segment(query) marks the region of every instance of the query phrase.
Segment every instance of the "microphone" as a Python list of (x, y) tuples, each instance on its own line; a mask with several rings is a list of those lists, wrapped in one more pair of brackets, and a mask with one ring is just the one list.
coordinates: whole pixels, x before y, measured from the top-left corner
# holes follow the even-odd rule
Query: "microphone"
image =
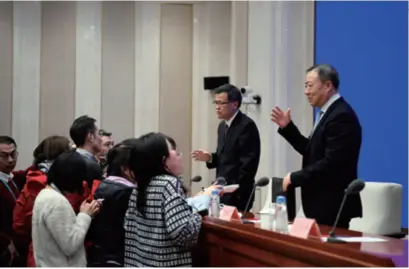
[(189, 182), (200, 182), (202, 179), (203, 178), (199, 175), (197, 175), (189, 180), (191, 181)]
[(212, 182), (212, 185), (216, 184), (219, 185), (226, 186), (227, 184), (227, 182), (225, 178), (223, 177), (220, 177), (216, 178), (216, 180)]
[[(215, 184), (224, 186), (227, 185), (227, 182), (225, 178), (223, 177), (220, 177), (216, 178), (216, 180), (212, 181), (211, 185), (215, 185)], [(190, 182), (200, 182), (202, 178), (201, 176), (196, 176), (190, 180), (192, 181)], [(202, 193), (205, 189), (204, 186), (203, 188), (202, 186)]]
[(340, 239), (336, 238), (335, 231), (337, 225), (339, 221), (340, 216), (345, 203), (346, 199), (349, 195), (357, 194), (361, 192), (365, 187), (365, 182), (359, 179), (354, 179), (348, 186), (345, 190), (345, 193), (340, 207), (334, 224), (333, 227), (329, 233), (329, 237), (328, 237), (326, 242), (331, 243), (346, 243), (346, 242)]
[[(201, 181), (202, 179), (203, 178), (199, 175), (198, 175), (194, 176), (194, 177), (190, 179), (189, 185), (189, 189), (191, 192), (192, 188), (192, 183), (194, 182), (196, 183)], [(203, 191), (203, 186), (202, 189)]]
[(248, 199), (245, 209), (242, 214), (241, 219), (244, 225), (245, 224), (252, 224), (252, 222), (250, 221), (245, 220), (245, 214), (248, 210), (248, 209), (250, 202), (251, 199), (255, 191), (256, 187), (263, 187), (269, 184), (270, 181), (268, 177), (263, 177), (259, 179), (254, 183), (252, 191), (250, 196)]

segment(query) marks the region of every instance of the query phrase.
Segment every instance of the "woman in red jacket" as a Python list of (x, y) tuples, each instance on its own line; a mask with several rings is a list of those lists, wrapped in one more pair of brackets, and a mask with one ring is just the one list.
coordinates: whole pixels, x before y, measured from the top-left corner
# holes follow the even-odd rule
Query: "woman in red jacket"
[[(31, 239), (32, 212), (35, 199), (39, 193), (47, 184), (47, 173), (53, 161), (61, 154), (70, 148), (69, 141), (66, 137), (60, 136), (50, 136), (43, 140), (34, 151), (34, 164), (32, 169), (28, 171), (26, 184), (23, 189), (16, 203), (13, 214), (13, 229), (16, 235), (27, 244), (28, 248), (27, 267), (35, 267), (35, 263)], [(85, 196), (73, 195), (71, 193), (70, 197), (67, 197), (76, 212), (78, 212), (80, 206)]]

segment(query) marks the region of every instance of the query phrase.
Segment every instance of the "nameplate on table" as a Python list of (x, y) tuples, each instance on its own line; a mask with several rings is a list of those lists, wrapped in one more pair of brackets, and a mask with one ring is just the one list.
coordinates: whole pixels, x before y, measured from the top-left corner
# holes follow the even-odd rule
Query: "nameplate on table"
[(241, 220), (240, 216), (236, 207), (232, 206), (225, 205), (221, 208), (219, 218), (220, 219), (227, 221), (236, 220), (241, 221)]
[(318, 225), (314, 219), (304, 218), (296, 218), (293, 223), (290, 231), (290, 235), (301, 238), (306, 239), (310, 237), (316, 237), (317, 239), (321, 239), (321, 233)]

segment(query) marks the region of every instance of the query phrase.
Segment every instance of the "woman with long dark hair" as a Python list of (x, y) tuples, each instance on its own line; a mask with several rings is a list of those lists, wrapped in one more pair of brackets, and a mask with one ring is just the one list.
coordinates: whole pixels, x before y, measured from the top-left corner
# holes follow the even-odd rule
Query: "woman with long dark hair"
[[(203, 218), (189, 206), (186, 200), (186, 191), (179, 177), (183, 171), (181, 155), (171, 144), (168, 137), (160, 133), (150, 133), (139, 137), (137, 146), (131, 150), (130, 167), (136, 178), (137, 187), (133, 192), (129, 201), (128, 210), (125, 217), (125, 254), (124, 263), (125, 267), (164, 267), (187, 266), (192, 266), (191, 247), (197, 242)], [(218, 188), (218, 185), (208, 189), (205, 194), (208, 198), (207, 204), (209, 204), (211, 191)]]
[(91, 241), (91, 245), (87, 251), (87, 257), (88, 267), (123, 267), (124, 259), (124, 221), (125, 213), (128, 207), (129, 198), (135, 186), (135, 178), (129, 167), (129, 160), (132, 147), (138, 140), (134, 138), (125, 140), (111, 148), (107, 155), (107, 178), (101, 182), (94, 195), (94, 199), (103, 200), (103, 207), (99, 213), (94, 219), (89, 230), (87, 238)]

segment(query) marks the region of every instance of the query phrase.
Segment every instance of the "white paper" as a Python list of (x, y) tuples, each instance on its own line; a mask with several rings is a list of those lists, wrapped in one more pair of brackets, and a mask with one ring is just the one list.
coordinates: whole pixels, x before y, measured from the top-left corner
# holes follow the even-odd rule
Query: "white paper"
[[(382, 238), (376, 237), (351, 237), (337, 236), (336, 238), (346, 242), (360, 242), (371, 243), (382, 242), (386, 242), (387, 240)], [(328, 240), (326, 239), (329, 237), (323, 237), (322, 239), (324, 242)]]
[(239, 188), (239, 184), (234, 184), (230, 185), (224, 186), (223, 191), (225, 193), (231, 193), (235, 191)]

